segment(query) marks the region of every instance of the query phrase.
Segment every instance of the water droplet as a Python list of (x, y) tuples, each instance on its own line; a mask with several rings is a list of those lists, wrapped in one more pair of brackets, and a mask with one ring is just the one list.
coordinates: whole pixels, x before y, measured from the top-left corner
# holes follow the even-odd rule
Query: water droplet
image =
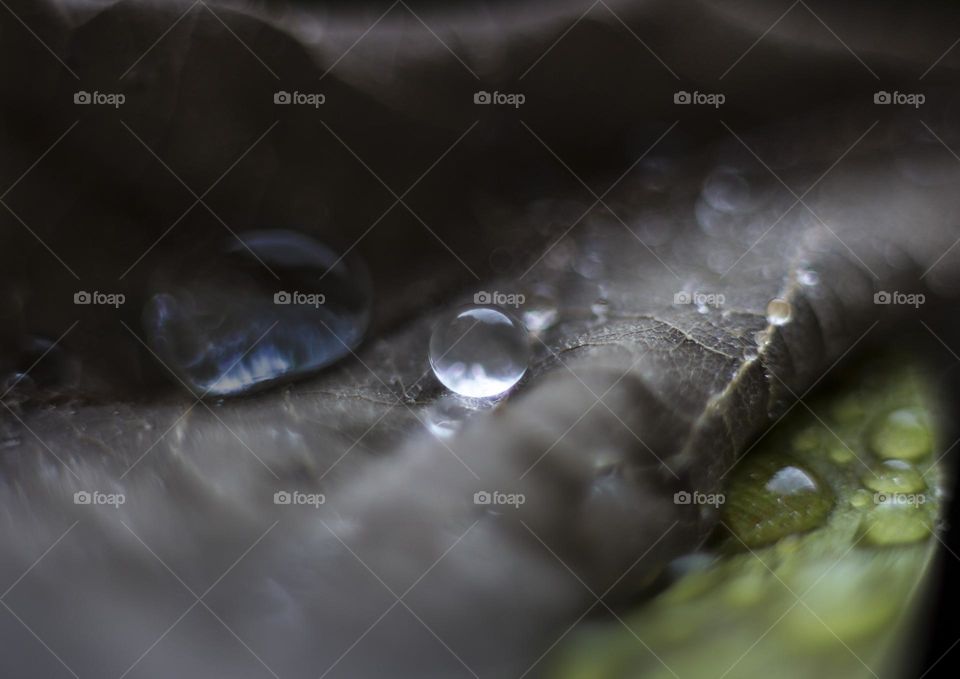
[(822, 446), (823, 440), (823, 430), (815, 425), (811, 425), (798, 432), (791, 440), (793, 449), (799, 452), (808, 453), (816, 450)]
[(745, 361), (752, 361), (756, 360), (759, 356), (757, 349), (753, 347), (746, 347), (743, 352), (743, 357)]
[(17, 447), (21, 445), (22, 441), (19, 434), (5, 431), (0, 431), (0, 450)]
[(522, 315), (523, 321), (528, 330), (532, 333), (538, 335), (553, 326), (558, 316), (558, 310), (554, 307), (545, 307), (539, 307), (526, 309)]
[(365, 268), (359, 262), (339, 257), (334, 251), (308, 236), (288, 230), (250, 231), (213, 254), (196, 261), (188, 261), (175, 270), (158, 272), (153, 293), (143, 311), (143, 322), (149, 343), (161, 358), (195, 391), (216, 396), (234, 395), (313, 372), (342, 358), (361, 342), (369, 320), (372, 301), (371, 284)]
[(797, 280), (802, 285), (810, 287), (818, 285), (820, 280), (819, 275), (816, 271), (809, 269), (801, 269), (797, 271)]
[(907, 544), (925, 539), (932, 536), (932, 521), (923, 506), (893, 504), (878, 506), (864, 517), (861, 528), (864, 534), (864, 541), (875, 546), (889, 546)]
[(590, 280), (594, 280), (602, 278), (606, 272), (605, 264), (599, 252), (593, 250), (585, 251), (581, 250), (574, 262), (574, 267), (575, 271), (585, 278)]
[(28, 373), (16, 370), (7, 374), (0, 382), (0, 393), (5, 394), (16, 389), (21, 392), (28, 393), (33, 391), (36, 386)]
[(789, 302), (780, 298), (774, 298), (767, 304), (766, 315), (767, 320), (771, 325), (778, 326), (782, 326), (786, 324), (791, 320), (792, 314), (792, 308)]
[(828, 453), (831, 460), (838, 464), (847, 464), (851, 462), (855, 459), (853, 452), (844, 445), (832, 445), (829, 449)]
[(599, 323), (604, 323), (608, 319), (609, 307), (609, 302), (605, 299), (602, 298), (595, 300), (591, 307), (591, 311), (594, 316), (594, 320)]
[(889, 460), (883, 464), (879, 465), (871, 472), (867, 472), (862, 479), (865, 486), (870, 489), (882, 493), (917, 493), (922, 491), (926, 488), (926, 484), (921, 474), (914, 468), (908, 464), (898, 460)]
[(752, 205), (751, 187), (747, 179), (733, 168), (729, 167), (721, 167), (710, 174), (704, 182), (702, 197), (714, 209), (722, 212), (731, 213), (746, 211)]
[(754, 335), (754, 340), (757, 345), (758, 350), (762, 350), (770, 342), (770, 338), (769, 333), (765, 330), (761, 331), (757, 331)]
[(595, 453), (591, 461), (594, 472), (599, 476), (615, 473), (620, 469), (623, 462), (623, 454), (610, 450), (602, 450)]
[(832, 508), (834, 501), (833, 492), (810, 471), (783, 454), (745, 459), (737, 469), (726, 496), (727, 501), (723, 508), (725, 524), (749, 547), (771, 544), (791, 534), (809, 531), (822, 525)]
[(892, 411), (881, 418), (871, 429), (869, 436), (869, 448), (879, 457), (886, 459), (918, 460), (928, 455), (932, 448), (932, 437), (930, 429), (922, 412), (916, 409), (905, 408)]
[(428, 410), (424, 419), (428, 430), (437, 437), (443, 439), (451, 438), (460, 431), (467, 421), (483, 409), (485, 403), (455, 395), (447, 395), (440, 399)]
[(788, 466), (780, 469), (766, 482), (765, 487), (770, 492), (781, 495), (794, 495), (807, 492), (816, 492), (818, 488), (817, 484), (813, 478), (801, 468), (794, 466)]
[(861, 394), (857, 393), (836, 399), (830, 406), (830, 412), (837, 421), (844, 424), (852, 424), (860, 422), (866, 414), (864, 409), (863, 398)]
[(538, 335), (552, 327), (557, 321), (559, 310), (553, 287), (542, 283), (536, 285), (530, 295), (525, 297), (522, 306), (521, 318), (529, 332)]
[(439, 320), (430, 339), (429, 356), (432, 369), (438, 380), (453, 392), (466, 396), (480, 398), (495, 396), (508, 390), (518, 382), (528, 368), (530, 352), (527, 331), (521, 323), (502, 309), (492, 306), (470, 305), (453, 311)]
[(11, 401), (22, 402), (36, 397), (38, 390), (54, 387), (65, 387), (76, 381), (78, 367), (74, 361), (69, 360), (62, 348), (50, 340), (40, 336), (28, 335), (21, 338), (14, 349), (12, 361), (5, 363), (0, 371), (0, 394), (11, 394)]

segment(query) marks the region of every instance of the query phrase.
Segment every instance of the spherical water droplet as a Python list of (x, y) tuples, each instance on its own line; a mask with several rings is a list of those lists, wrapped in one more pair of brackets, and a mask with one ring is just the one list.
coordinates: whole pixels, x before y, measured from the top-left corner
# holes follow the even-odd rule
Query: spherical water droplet
[(508, 390), (519, 381), (528, 368), (530, 352), (527, 331), (521, 323), (502, 309), (492, 306), (470, 305), (453, 311), (439, 320), (430, 339), (429, 356), (432, 369), (438, 380), (453, 392), (466, 396), (480, 398), (495, 396)]
[(786, 324), (791, 320), (792, 314), (792, 308), (789, 302), (779, 298), (775, 298), (768, 303), (766, 311), (766, 316), (767, 320), (771, 325), (778, 326), (782, 326)]
[(346, 259), (307, 235), (285, 230), (245, 232), (241, 242), (233, 239), (218, 251), (157, 274), (153, 293), (142, 314), (149, 345), (195, 392), (217, 396), (233, 395), (313, 372), (342, 358), (360, 343), (368, 323), (372, 300), (371, 284), (365, 268), (358, 262)]
[(928, 455), (932, 448), (932, 435), (923, 413), (915, 409), (904, 408), (892, 411), (881, 418), (871, 429), (869, 436), (869, 446), (873, 453), (882, 458), (889, 459), (918, 460)]

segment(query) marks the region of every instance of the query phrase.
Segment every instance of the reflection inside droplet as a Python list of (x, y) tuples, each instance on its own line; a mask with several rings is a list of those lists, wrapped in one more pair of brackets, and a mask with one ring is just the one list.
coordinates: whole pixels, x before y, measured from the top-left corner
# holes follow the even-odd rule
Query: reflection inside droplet
[(461, 395), (478, 398), (490, 397), (503, 393), (516, 384), (527, 370), (530, 353), (527, 331), (522, 324), (502, 309), (492, 306), (471, 305), (457, 310), (438, 320), (430, 340), (429, 356), (432, 369), (439, 381), (452, 391)]
[(289, 230), (253, 231), (217, 250), (168, 270), (159, 271), (154, 282), (154, 291), (144, 309), (143, 322), (149, 344), (162, 360), (199, 395), (233, 395), (315, 371), (348, 355), (360, 343), (367, 326), (372, 300), (370, 280), (361, 263), (343, 258), (311, 237)]
[(819, 489), (814, 479), (803, 470), (795, 466), (788, 466), (778, 470), (767, 482), (765, 486), (768, 491), (783, 495), (792, 495), (805, 492), (815, 492)]

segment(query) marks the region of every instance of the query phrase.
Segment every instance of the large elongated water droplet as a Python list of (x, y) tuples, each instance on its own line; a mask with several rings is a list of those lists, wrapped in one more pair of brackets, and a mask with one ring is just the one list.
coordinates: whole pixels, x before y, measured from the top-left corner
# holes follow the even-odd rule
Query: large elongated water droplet
[(437, 323), (430, 340), (429, 355), (431, 366), (438, 380), (451, 390), (464, 396), (479, 398), (495, 396), (506, 391), (516, 384), (527, 370), (530, 352), (527, 331), (521, 323), (506, 312), (495, 306), (478, 306), (470, 305), (456, 310)]
[(337, 253), (307, 235), (287, 230), (249, 231), (210, 256), (158, 274), (154, 290), (143, 311), (143, 321), (148, 341), (160, 358), (199, 395), (235, 395), (307, 374), (340, 360), (361, 342), (368, 323), (372, 301), (371, 284), (366, 269), (356, 260), (342, 259)]

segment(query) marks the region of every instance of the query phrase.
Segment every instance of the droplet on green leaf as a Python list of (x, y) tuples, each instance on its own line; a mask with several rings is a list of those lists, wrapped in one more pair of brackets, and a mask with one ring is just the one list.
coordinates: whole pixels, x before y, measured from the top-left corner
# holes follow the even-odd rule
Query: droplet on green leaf
[(750, 547), (767, 545), (791, 534), (808, 531), (821, 525), (831, 510), (834, 500), (833, 493), (808, 469), (785, 455), (745, 458), (732, 479), (724, 512), (724, 522), (743, 543)]
[(919, 410), (911, 408), (902, 408), (886, 414), (872, 428), (869, 435), (869, 445), (872, 452), (881, 458), (890, 459), (916, 460), (921, 459), (930, 454), (932, 447), (932, 440), (930, 428), (924, 416)]

